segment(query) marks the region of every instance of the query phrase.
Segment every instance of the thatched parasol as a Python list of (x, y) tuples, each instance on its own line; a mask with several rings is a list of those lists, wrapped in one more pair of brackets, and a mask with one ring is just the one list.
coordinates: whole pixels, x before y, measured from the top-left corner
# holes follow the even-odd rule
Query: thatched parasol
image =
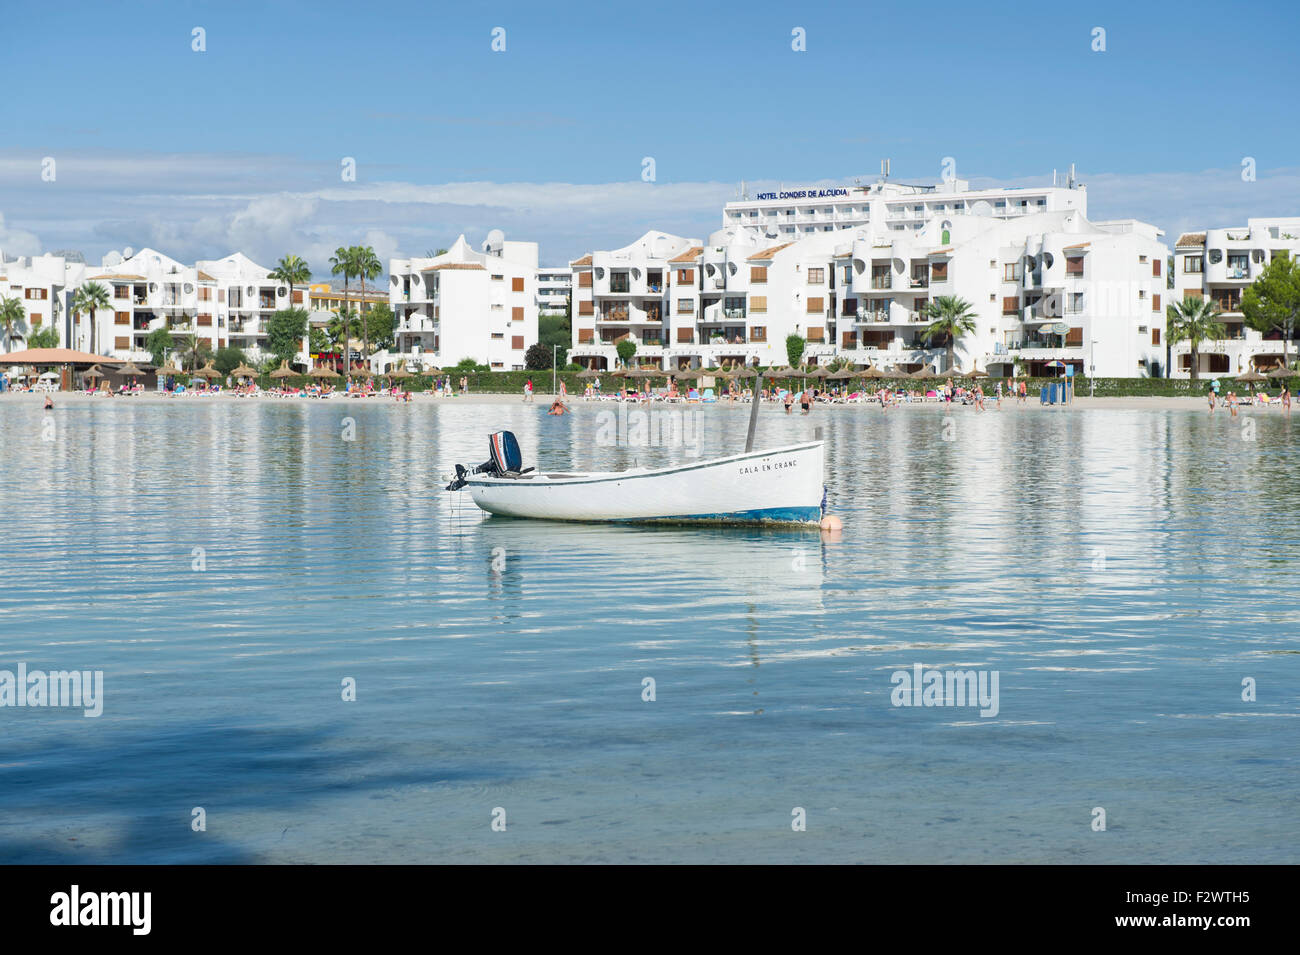
[(1268, 379), (1288, 379), (1296, 376), (1297, 372), (1287, 368), (1279, 364), (1267, 373)]
[(117, 373), (124, 377), (137, 377), (145, 374), (145, 372), (133, 363), (128, 361), (127, 363), (117, 369)]
[[(99, 365), (93, 365), (83, 373), (83, 377), (91, 379), (100, 379), (106, 377)], [(22, 372), (16, 377), (28, 377), (27, 372)]]
[(238, 378), (248, 378), (257, 377), (258, 373), (255, 369), (251, 368), (242, 363), (230, 373), (232, 376)]
[(598, 377), (602, 373), (598, 370), (593, 368), (588, 368), (576, 374), (579, 379), (588, 380)]
[(989, 376), (986, 372), (974, 367), (972, 370), (966, 373), (964, 377), (971, 378), (986, 378)]
[(294, 376), (297, 373), (288, 368), (288, 360), (282, 360), (280, 367), (274, 370), (270, 373), (270, 377), (274, 379), (282, 379)]
[(340, 376), (334, 369), (327, 366), (316, 366), (310, 373), (310, 377), (324, 379), (336, 379)]
[(938, 377), (929, 365), (925, 365), (919, 370), (908, 375), (909, 378), (917, 380), (931, 380)]
[(881, 371), (874, 366), (868, 366), (867, 368), (857, 373), (856, 377), (864, 379), (880, 379), (887, 376)]
[(1259, 373), (1256, 369), (1251, 369), (1240, 375), (1236, 376), (1235, 380), (1241, 382), (1246, 382), (1251, 383), (1268, 380), (1267, 376)]
[(414, 374), (405, 367), (405, 360), (401, 360), (394, 369), (387, 372), (387, 377), (400, 380), (412, 377)]
[(348, 371), (349, 376), (361, 378), (369, 378), (373, 377), (373, 373), (367, 368), (363, 366), (357, 366)]
[(173, 365), (170, 360), (159, 368), (157, 374), (162, 377), (174, 377), (183, 374), (182, 370)]
[(196, 376), (202, 377), (206, 379), (211, 380), (223, 377), (221, 373), (210, 363), (192, 373)]

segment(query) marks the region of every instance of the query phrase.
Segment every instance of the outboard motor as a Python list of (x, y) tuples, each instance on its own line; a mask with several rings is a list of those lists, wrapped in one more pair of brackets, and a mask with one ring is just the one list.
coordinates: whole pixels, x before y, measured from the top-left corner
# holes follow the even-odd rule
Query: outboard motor
[(466, 476), (470, 474), (485, 474), (495, 477), (517, 477), (535, 469), (531, 468), (523, 469), (521, 451), (516, 437), (511, 431), (498, 431), (489, 436), (490, 459), (471, 470), (460, 464), (456, 464), (456, 476), (448, 486), (446, 490), (460, 490), (467, 483)]

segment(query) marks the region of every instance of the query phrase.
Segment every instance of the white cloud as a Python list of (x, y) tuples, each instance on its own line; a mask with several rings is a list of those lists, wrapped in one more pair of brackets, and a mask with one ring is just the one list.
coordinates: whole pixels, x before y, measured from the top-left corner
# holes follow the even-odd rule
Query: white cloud
[(0, 212), (0, 251), (9, 257), (38, 254), (43, 251), (40, 240), (34, 233), (19, 229), (11, 229), (6, 224), (4, 214)]
[[(0, 154), (0, 181), (12, 230), (0, 218), (0, 249), (20, 255), (44, 249), (80, 247), (93, 262), (107, 250), (150, 245), (182, 260), (219, 257), (237, 249), (268, 265), (288, 252), (302, 255), (324, 278), (329, 256), (337, 246), (365, 242), (384, 259), (447, 245), (463, 232), (475, 244), (492, 228), (502, 228), (510, 238), (539, 241), (544, 264), (562, 263), (593, 249), (622, 246), (651, 227), (702, 238), (720, 226), (722, 204), (736, 196), (736, 184), (718, 182), (502, 183), (484, 181), (425, 184), (379, 179), (384, 169), (362, 166), (360, 182), (340, 183), (336, 164), (275, 156), (225, 155), (94, 154), (59, 157), (59, 180), (38, 189), (39, 157)], [(1085, 173), (1091, 218), (1139, 218), (1163, 228), (1171, 241), (1180, 231), (1218, 225), (1241, 225), (1251, 216), (1299, 214), (1300, 170), (1260, 170), (1257, 182), (1241, 182), (1240, 168), (1183, 173)], [(1043, 177), (1032, 180), (974, 179), (972, 185), (1045, 185)], [(800, 187), (842, 185), (853, 177), (798, 182)], [(777, 181), (750, 181), (750, 194), (780, 187)]]

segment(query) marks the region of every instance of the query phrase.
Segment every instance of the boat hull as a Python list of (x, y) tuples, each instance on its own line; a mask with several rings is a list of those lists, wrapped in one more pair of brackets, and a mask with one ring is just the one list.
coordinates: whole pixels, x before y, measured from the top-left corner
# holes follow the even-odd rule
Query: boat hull
[(478, 507), (495, 515), (561, 521), (639, 523), (757, 525), (818, 523), (823, 492), (824, 448), (822, 441), (660, 469), (588, 474), (536, 474), (514, 478), (484, 477), (470, 478), (465, 485)]

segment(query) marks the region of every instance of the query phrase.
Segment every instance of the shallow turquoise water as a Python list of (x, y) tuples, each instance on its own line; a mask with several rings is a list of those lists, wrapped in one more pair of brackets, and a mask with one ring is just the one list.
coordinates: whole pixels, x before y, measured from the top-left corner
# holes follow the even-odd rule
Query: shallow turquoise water
[[(1297, 421), (1258, 413), (1249, 437), (1241, 421), (1189, 411), (820, 408), (810, 420), (765, 408), (761, 444), (793, 443), (825, 428), (830, 509), (846, 521), (838, 541), (814, 533), (586, 527), (485, 518), (467, 498), (438, 490), (452, 463), (483, 461), (490, 429), (515, 429), (529, 461), (550, 468), (609, 468), (740, 449), (748, 408), (699, 409), (698, 449), (599, 447), (595, 405), (549, 419), (543, 406), (281, 401), (59, 403), (50, 442), (38, 403), (0, 403), (0, 668), (103, 669), (106, 701), (97, 720), (68, 709), (0, 708), (0, 860), (12, 862), (797, 861), (940, 862), (1294, 862), (1298, 780)], [(1001, 711), (891, 706), (891, 673), (914, 665), (999, 671)], [(791, 831), (792, 808), (806, 809), (807, 832)], [(191, 831), (192, 808), (206, 810), (207, 831)], [(1091, 830), (1093, 807), (1106, 809), (1107, 831)], [(1245, 677), (1257, 681), (1257, 701), (1241, 700)], [(343, 679), (356, 680), (357, 701), (341, 700)], [(506, 832), (490, 829), (496, 807), (506, 810)], [(341, 440), (344, 416), (355, 419), (355, 441)], [(642, 701), (643, 678), (656, 680), (656, 700)]]

